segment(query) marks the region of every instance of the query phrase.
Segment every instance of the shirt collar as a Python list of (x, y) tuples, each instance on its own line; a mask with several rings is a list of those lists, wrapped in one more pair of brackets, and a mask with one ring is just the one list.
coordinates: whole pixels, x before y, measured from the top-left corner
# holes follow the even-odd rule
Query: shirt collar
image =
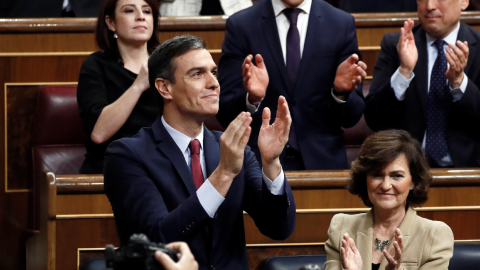
[(172, 127), (165, 121), (163, 116), (162, 115), (161, 120), (165, 128), (169, 134), (173, 139), (179, 148), (182, 152), (183, 153), (186, 151), (189, 146), (190, 142), (191, 141), (195, 139), (199, 140), (201, 147), (202, 150), (203, 148), (203, 141), (204, 133), (203, 124), (201, 131), (197, 137), (193, 139), (186, 135), (176, 130)]
[[(280, 0), (272, 0), (272, 3), (274, 11), (275, 16), (278, 17), (283, 11), (283, 10), (288, 7)], [(297, 8), (302, 10), (304, 13), (309, 14), (311, 9), (312, 1), (313, 0), (304, 0)]]
[[(451, 43), (456, 44), (456, 41), (458, 37), (458, 34), (460, 26), (460, 22), (459, 22), (456, 28), (448, 35), (444, 38), (443, 39), (447, 44)], [(432, 46), (432, 44), (437, 40), (432, 37), (426, 33), (427, 47)]]

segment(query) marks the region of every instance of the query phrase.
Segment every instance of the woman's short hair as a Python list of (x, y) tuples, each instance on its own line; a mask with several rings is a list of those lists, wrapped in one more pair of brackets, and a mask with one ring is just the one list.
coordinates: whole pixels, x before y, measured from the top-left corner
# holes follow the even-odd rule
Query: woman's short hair
[(406, 157), (414, 187), (409, 193), (407, 199), (407, 207), (412, 206), (420, 206), (428, 200), (428, 190), (432, 179), (430, 174), (428, 161), (419, 142), (415, 139), (407, 132), (403, 130), (384, 130), (376, 133), (368, 137), (361, 146), (359, 157), (352, 163), (351, 175), (351, 179), (347, 188), (351, 194), (358, 195), (362, 200), (366, 206), (371, 207), (373, 206), (369, 199), (367, 189), (367, 175), (381, 171), (389, 164), (402, 154)]
[[(105, 21), (105, 17), (108, 15), (113, 21), (115, 18), (115, 11), (118, 0), (104, 0), (101, 4), (97, 21), (96, 29), (95, 34), (95, 39), (98, 47), (108, 55), (119, 61), (123, 62), (120, 54), (118, 48), (116, 39), (113, 36), (114, 32), (109, 29), (107, 24)], [(153, 24), (153, 30), (151, 38), (147, 42), (147, 50), (150, 55), (154, 50), (160, 43), (158, 39), (158, 31), (159, 9), (159, 5), (157, 0), (143, 0), (152, 8)]]

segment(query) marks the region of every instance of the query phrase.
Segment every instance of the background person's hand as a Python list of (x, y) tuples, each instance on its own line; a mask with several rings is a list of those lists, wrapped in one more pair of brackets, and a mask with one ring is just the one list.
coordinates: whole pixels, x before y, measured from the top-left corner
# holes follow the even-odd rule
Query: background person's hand
[(397, 51), (399, 55), (400, 61), (400, 66), (399, 71), (406, 79), (410, 78), (414, 68), (418, 59), (418, 53), (415, 42), (412, 30), (415, 23), (410, 19), (404, 22), (404, 27), (401, 28), (401, 32), (399, 41), (397, 47)]
[(253, 57), (251, 54), (246, 57), (242, 66), (243, 84), (249, 95), (249, 102), (253, 104), (253, 103), (261, 101), (264, 97), (269, 83), (269, 78), (267, 70), (263, 59), (259, 53), (255, 56), (256, 66), (252, 63)]
[(198, 270), (198, 264), (195, 259), (188, 246), (185, 242), (173, 242), (165, 246), (177, 252), (177, 256), (179, 257), (179, 261), (175, 262), (166, 254), (159, 251), (155, 252), (155, 257), (160, 264), (167, 270)]
[(146, 62), (142, 64), (142, 65), (136, 79), (135, 80), (132, 86), (134, 86), (135, 87), (137, 91), (143, 92), (148, 89), (149, 89), (150, 85), (149, 83), (148, 66), (148, 62)]
[(452, 88), (457, 88), (461, 85), (464, 78), (464, 70), (466, 66), (468, 61), (469, 51), (468, 42), (466, 41), (462, 42), (457, 40), (456, 45), (451, 43), (445, 48), (446, 52), (445, 56), (450, 66), (445, 75), (449, 82)]
[(350, 92), (356, 89), (357, 87), (362, 81), (366, 77), (366, 73), (367, 65), (363, 61), (359, 61), (359, 58), (357, 54), (353, 54), (347, 59), (338, 66), (334, 83), (334, 89), (338, 92)]

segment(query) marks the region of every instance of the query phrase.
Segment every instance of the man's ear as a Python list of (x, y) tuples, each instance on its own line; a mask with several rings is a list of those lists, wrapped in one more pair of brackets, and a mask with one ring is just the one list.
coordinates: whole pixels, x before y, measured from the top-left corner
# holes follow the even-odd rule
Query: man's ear
[(115, 23), (115, 21), (114, 20), (109, 17), (111, 16), (106, 15), (105, 18), (105, 22), (107, 25), (110, 31), (111, 30), (112, 32), (116, 32)]
[(155, 81), (155, 86), (162, 97), (166, 100), (170, 100), (172, 99), (172, 95), (171, 90), (172, 89), (171, 85), (172, 85), (170, 81), (162, 78), (157, 78)]
[(469, 0), (460, 0), (462, 1), (461, 6), (461, 10), (464, 11), (469, 5)]

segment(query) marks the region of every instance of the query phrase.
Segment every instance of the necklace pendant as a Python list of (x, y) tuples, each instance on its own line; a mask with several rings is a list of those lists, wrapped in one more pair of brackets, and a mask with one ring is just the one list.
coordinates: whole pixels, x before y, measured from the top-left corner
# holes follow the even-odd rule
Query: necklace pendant
[(379, 250), (383, 252), (384, 250), (388, 245), (390, 241), (388, 240), (383, 241), (377, 238), (375, 238), (375, 242), (376, 248), (375, 250)]

